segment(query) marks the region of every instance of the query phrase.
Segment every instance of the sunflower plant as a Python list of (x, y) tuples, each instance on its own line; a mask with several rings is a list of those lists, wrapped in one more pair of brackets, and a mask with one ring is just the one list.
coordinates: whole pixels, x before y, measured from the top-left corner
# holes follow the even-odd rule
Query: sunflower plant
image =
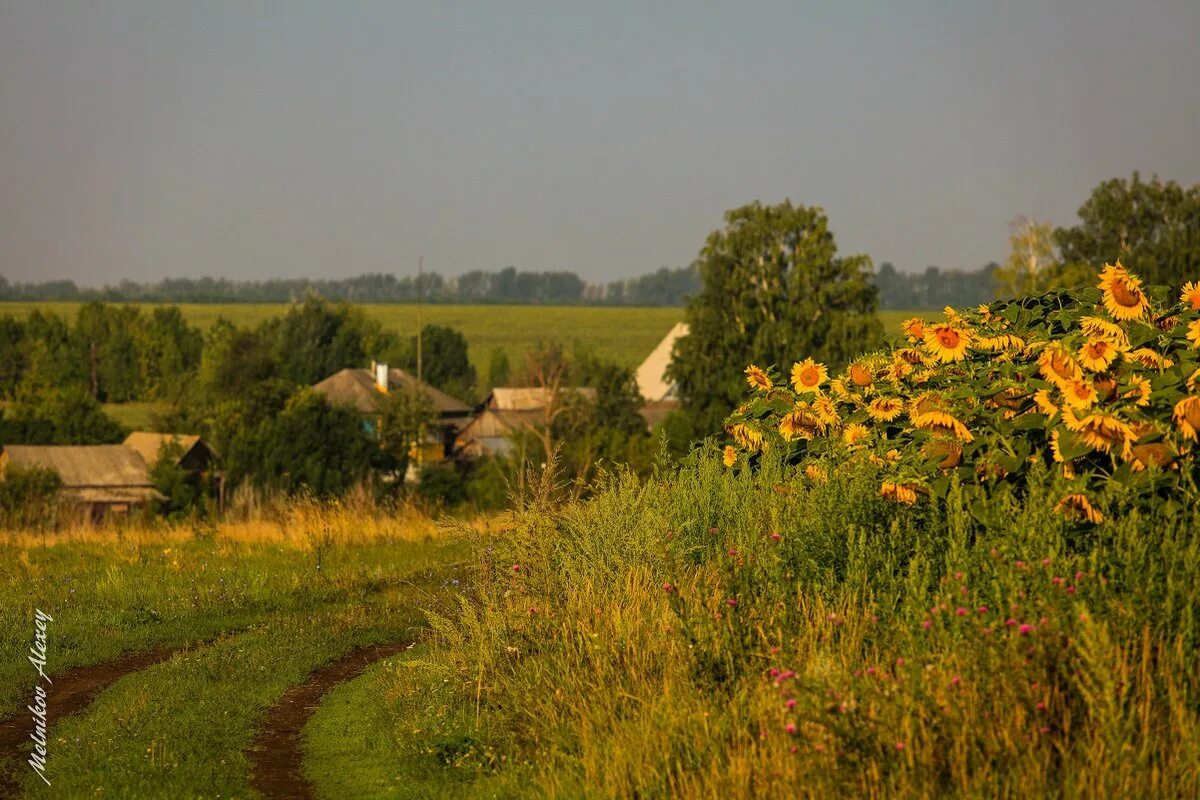
[(1166, 287), (1147, 287), (1119, 263), (1105, 266), (1095, 286), (997, 302), (967, 310), (944, 309), (942, 321), (910, 318), (888, 349), (863, 355), (836, 376), (810, 358), (795, 363), (787, 375), (751, 364), (745, 372), (751, 395), (726, 421), (725, 429), (733, 441), (722, 448), (725, 465), (753, 464), (761, 452), (778, 447), (811, 478), (842, 462), (866, 460), (879, 467), (881, 496), (908, 506), (945, 495), (956, 481), (968, 492), (990, 487), (1019, 492), (1034, 463), (1059, 472), (1065, 489), (1055, 511), (1092, 524), (1105, 519), (1098, 497), (1109, 487), (1171, 503), (1186, 502), (1196, 494), (1195, 448), (1200, 437), (1200, 284), (1186, 283), (1178, 293)]

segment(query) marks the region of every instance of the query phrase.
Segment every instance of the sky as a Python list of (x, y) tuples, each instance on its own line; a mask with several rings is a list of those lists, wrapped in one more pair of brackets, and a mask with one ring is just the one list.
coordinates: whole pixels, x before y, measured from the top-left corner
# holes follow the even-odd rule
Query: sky
[(18, 282), (70, 278), (87, 285), (209, 275), (240, 279), (349, 276), (369, 272), (415, 274), (417, 261), (448, 276), (472, 269), (572, 270), (595, 283), (690, 263), (726, 210), (755, 200), (822, 206), (843, 253), (863, 253), (901, 269), (974, 268), (1006, 256), (1010, 222), (1020, 215), (1068, 225), (1096, 183), (1138, 170), (1190, 185), (1200, 182), (1200, 7), (1198, 0), (897, 0), (893, 2), (551, 2), (467, 3), (333, 2), (0, 0), (0, 274)]

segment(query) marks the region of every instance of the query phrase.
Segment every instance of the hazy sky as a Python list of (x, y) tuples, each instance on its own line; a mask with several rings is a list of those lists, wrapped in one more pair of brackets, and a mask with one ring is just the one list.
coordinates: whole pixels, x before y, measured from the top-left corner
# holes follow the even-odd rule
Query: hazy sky
[(863, 252), (904, 269), (977, 266), (1005, 255), (1009, 220), (1024, 214), (1068, 224), (1095, 183), (1138, 170), (1191, 184), (1200, 178), (1200, 0), (1087, 0), (710, 3), (595, 2), (587, 3), (212, 2), (0, 0), (0, 273), (15, 281), (70, 277), (87, 284), (209, 274), (237, 278), (343, 276), (372, 271), (412, 273), (422, 252), (428, 267), (450, 274), (476, 268), (571, 269), (596, 282), (690, 262), (725, 209), (756, 199), (824, 205), (843, 252)]

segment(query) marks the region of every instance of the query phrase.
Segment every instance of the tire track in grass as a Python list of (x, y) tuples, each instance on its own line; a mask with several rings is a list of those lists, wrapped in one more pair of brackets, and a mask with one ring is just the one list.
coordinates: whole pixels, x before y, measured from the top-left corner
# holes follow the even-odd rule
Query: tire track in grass
[(337, 685), (356, 677), (372, 664), (410, 648), (413, 642), (405, 641), (381, 645), (374, 645), (358, 648), (334, 662), (311, 672), (304, 682), (288, 689), (276, 704), (266, 713), (263, 726), (246, 753), (252, 764), (251, 785), (265, 797), (292, 800), (311, 800), (315, 797), (312, 785), (303, 772), (302, 730), (325, 694)]
[[(47, 727), (48, 733), (63, 718), (86, 709), (103, 690), (126, 675), (168, 660), (174, 655), (205, 642), (190, 642), (178, 645), (158, 647), (148, 650), (130, 652), (112, 661), (74, 668), (52, 678), (47, 700)], [(27, 758), (26, 746), (31, 740), (32, 720), (24, 706), (20, 711), (0, 721), (0, 797), (16, 797), (20, 790), (19, 769)]]

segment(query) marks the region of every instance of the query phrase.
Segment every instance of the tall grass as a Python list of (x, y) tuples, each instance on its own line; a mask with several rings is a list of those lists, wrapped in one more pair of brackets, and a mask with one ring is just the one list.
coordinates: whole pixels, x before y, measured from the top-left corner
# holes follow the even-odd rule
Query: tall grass
[(1200, 793), (1199, 624), (1194, 593), (1200, 577), (1200, 510), (1131, 512), (1094, 527), (1080, 528), (1051, 511), (1061, 488), (1049, 474), (1034, 474), (1023, 498), (988, 497), (987, 508), (969, 508), (957, 490), (941, 503), (904, 508), (880, 499), (872, 467), (848, 465), (817, 484), (768, 462), (756, 473), (730, 471), (702, 456), (690, 467), (643, 482), (628, 474), (609, 475), (592, 501), (562, 506), (535, 497), (505, 525), (477, 538), (478, 594), (455, 615), (431, 616), (437, 639), (411, 669), (378, 679), (396, 720), (388, 738), (407, 764), (423, 759), (457, 773), (457, 793), (506, 794), (496, 786), (523, 786), (522, 792), (557, 797), (984, 796), (1195, 796)]

